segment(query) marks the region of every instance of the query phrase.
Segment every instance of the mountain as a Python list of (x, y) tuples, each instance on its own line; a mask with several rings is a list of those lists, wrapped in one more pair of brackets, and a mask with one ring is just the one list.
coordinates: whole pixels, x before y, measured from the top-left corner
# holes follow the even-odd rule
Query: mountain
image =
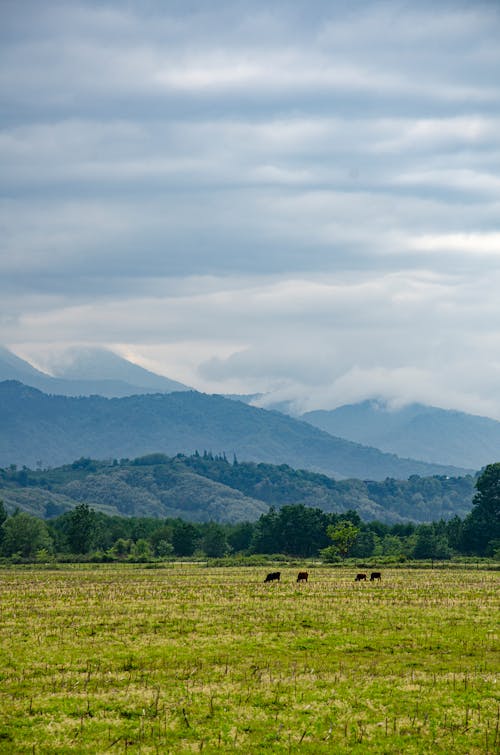
[(365, 479), (407, 478), (411, 475), (459, 475), (469, 470), (405, 459), (335, 437), (307, 423), (282, 414), (253, 407), (241, 402), (191, 391), (108, 399), (100, 396), (74, 397), (48, 395), (15, 381), (0, 382), (0, 466), (17, 464), (45, 466), (63, 464), (81, 456), (103, 459), (133, 457), (156, 452), (172, 454), (209, 450), (217, 454), (235, 455), (242, 460), (280, 464), (321, 472), (337, 477), (353, 477)]
[(341, 513), (354, 508), (364, 520), (376, 520), (392, 524), (406, 521), (427, 522), (458, 515), (462, 518), (470, 511), (475, 482), (472, 477), (452, 478), (443, 476), (428, 478), (412, 477), (407, 481), (363, 482), (359, 480), (334, 480), (327, 476), (279, 465), (231, 462), (207, 453), (202, 455), (168, 457), (162, 454), (155, 454), (129, 461), (109, 462), (81, 459), (63, 467), (41, 471), (0, 469), (0, 495), (10, 512), (17, 508), (40, 517), (54, 517), (84, 501), (94, 508), (108, 514), (162, 518), (179, 517), (186, 520), (227, 522), (254, 521), (271, 506), (299, 503), (329, 512)]
[(105, 380), (118, 381), (147, 390), (141, 392), (169, 392), (189, 389), (181, 383), (156, 374), (125, 359), (110, 350), (102, 348), (81, 348), (70, 350), (63, 355), (63, 361), (55, 364), (55, 373), (57, 377), (74, 380), (100, 381)]
[(0, 380), (15, 380), (36, 387), (45, 386), (50, 384), (51, 377), (45, 373), (38, 370), (26, 361), (20, 358), (5, 347), (0, 346)]
[(314, 426), (332, 434), (341, 436), (352, 441), (375, 446), (383, 451), (437, 463), (477, 469), (500, 458), (500, 422), (484, 417), (414, 403), (396, 410), (377, 400), (369, 400), (360, 403), (342, 406), (332, 411), (319, 410), (302, 414), (301, 418)]
[(0, 347), (0, 380), (16, 380), (45, 392), (59, 395), (76, 396), (102, 395), (108, 397), (122, 397), (137, 394), (188, 390), (187, 386), (163, 376), (157, 375), (105, 349), (92, 349), (72, 350), (66, 353), (54, 376), (40, 371), (4, 347)]

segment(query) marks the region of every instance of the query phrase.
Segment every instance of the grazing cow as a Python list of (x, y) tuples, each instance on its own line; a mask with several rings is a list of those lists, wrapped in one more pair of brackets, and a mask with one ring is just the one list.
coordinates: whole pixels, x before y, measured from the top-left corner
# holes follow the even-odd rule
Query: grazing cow
[(307, 582), (308, 580), (308, 572), (300, 572), (298, 573), (297, 582), (301, 582), (303, 581)]
[(281, 572), (273, 572), (272, 573), (268, 573), (264, 581), (265, 582), (280, 581)]
[(372, 572), (370, 577), (370, 581), (381, 580), (381, 572)]
[(355, 578), (355, 580), (356, 582), (361, 581), (366, 581), (367, 579), (367, 575), (364, 573), (358, 573)]

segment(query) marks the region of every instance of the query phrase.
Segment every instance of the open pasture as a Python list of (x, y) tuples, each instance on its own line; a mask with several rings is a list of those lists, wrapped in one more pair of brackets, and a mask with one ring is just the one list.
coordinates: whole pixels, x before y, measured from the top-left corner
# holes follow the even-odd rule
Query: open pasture
[(0, 570), (1, 645), (0, 664), (0, 753), (159, 753), (202, 752), (283, 753), (496, 753), (500, 751), (498, 669), (499, 572), (478, 570), (383, 570), (381, 582), (355, 582), (352, 569), (309, 568), (309, 582), (296, 584), (297, 569), (281, 568), (281, 582), (264, 583), (265, 568), (221, 568), (177, 564), (154, 570), (135, 565), (67, 566), (52, 569), (15, 567)]

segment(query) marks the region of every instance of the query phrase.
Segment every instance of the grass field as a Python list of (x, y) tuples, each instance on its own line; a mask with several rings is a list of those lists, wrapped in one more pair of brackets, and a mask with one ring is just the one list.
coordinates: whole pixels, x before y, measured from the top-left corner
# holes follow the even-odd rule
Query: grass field
[(202, 752), (283, 753), (500, 753), (499, 572), (480, 570), (383, 570), (381, 583), (355, 583), (353, 570), (312, 568), (308, 584), (296, 584), (297, 569), (282, 569), (282, 583), (264, 584), (265, 568), (211, 568), (176, 564), (155, 570), (135, 565), (69, 566), (54, 569), (20, 567), (0, 569), (0, 753), (161, 753)]

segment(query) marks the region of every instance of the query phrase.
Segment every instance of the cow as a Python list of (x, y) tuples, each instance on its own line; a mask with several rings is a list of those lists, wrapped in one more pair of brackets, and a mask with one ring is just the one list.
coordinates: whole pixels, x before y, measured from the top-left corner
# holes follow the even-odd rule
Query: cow
[(268, 573), (264, 581), (265, 582), (280, 581), (281, 572), (272, 572)]
[(367, 579), (367, 575), (364, 573), (358, 573), (355, 578), (355, 580), (356, 582), (361, 581), (366, 581)]
[(307, 582), (308, 580), (308, 572), (304, 572), (299, 572), (297, 578), (297, 582), (303, 582), (303, 581)]
[(372, 572), (370, 577), (370, 581), (381, 580), (381, 572)]

